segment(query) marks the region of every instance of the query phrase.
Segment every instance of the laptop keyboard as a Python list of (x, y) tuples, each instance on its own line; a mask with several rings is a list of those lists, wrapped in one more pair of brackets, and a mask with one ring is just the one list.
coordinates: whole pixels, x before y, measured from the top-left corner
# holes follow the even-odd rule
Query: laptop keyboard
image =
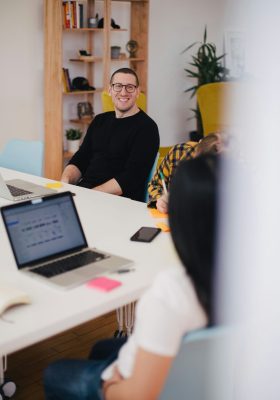
[(86, 265), (93, 262), (96, 262), (109, 257), (103, 254), (98, 253), (90, 250), (84, 252), (73, 255), (59, 260), (53, 261), (49, 263), (39, 267), (32, 269), (31, 271), (48, 278), (73, 270)]
[(31, 194), (32, 192), (10, 185), (8, 183), (7, 186), (9, 190), (12, 195), (13, 196), (15, 197), (25, 195), (27, 194)]

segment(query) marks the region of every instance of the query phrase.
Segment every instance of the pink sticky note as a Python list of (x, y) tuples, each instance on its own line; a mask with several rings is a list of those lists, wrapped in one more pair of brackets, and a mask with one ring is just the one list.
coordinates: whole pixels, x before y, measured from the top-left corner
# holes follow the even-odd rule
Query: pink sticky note
[(90, 288), (95, 288), (106, 292), (110, 291), (119, 286), (122, 284), (121, 282), (116, 280), (105, 277), (98, 277), (88, 282), (87, 285)]

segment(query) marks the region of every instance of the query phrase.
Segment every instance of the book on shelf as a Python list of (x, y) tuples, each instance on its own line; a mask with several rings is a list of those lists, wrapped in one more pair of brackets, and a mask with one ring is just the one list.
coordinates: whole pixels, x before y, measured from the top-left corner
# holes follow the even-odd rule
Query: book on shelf
[(64, 28), (71, 29), (75, 29), (84, 27), (84, 6), (83, 2), (77, 0), (74, 0), (70, 1), (63, 1), (62, 6), (63, 4), (63, 24)]
[(79, 22), (80, 26), (78, 27), (83, 28), (84, 26), (84, 5), (81, 3), (78, 4), (79, 14)]
[(63, 78), (63, 87), (65, 90), (65, 92), (71, 92), (72, 90), (72, 86), (70, 77), (68, 68), (62, 68)]
[(68, 87), (65, 74), (64, 69), (63, 67), (62, 72), (62, 77), (63, 91), (66, 92), (68, 91)]

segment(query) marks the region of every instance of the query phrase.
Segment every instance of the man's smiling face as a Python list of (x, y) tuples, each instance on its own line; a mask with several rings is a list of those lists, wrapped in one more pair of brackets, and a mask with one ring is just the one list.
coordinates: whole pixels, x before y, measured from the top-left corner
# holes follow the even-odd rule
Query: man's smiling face
[[(136, 106), (136, 100), (139, 94), (139, 87), (137, 87), (137, 83), (134, 75), (126, 73), (118, 73), (114, 75), (113, 80), (110, 87), (109, 92), (111, 94), (112, 98), (115, 108), (117, 115), (119, 112), (120, 116), (125, 116), (125, 114), (130, 114)], [(115, 91), (119, 89), (121, 91)]]

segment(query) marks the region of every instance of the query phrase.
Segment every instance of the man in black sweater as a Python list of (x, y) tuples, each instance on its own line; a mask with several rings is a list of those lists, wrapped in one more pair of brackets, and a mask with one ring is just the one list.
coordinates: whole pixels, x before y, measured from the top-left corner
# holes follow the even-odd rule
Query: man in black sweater
[(136, 100), (140, 92), (138, 77), (134, 71), (128, 68), (121, 68), (113, 73), (110, 82), (109, 92), (113, 100), (115, 111), (103, 113), (96, 116), (90, 125), (80, 148), (74, 155), (64, 170), (61, 178), (62, 182), (79, 185), (91, 189), (122, 196), (141, 201), (144, 199), (147, 178), (152, 167), (159, 147), (159, 134), (157, 125), (148, 115), (137, 107)]

